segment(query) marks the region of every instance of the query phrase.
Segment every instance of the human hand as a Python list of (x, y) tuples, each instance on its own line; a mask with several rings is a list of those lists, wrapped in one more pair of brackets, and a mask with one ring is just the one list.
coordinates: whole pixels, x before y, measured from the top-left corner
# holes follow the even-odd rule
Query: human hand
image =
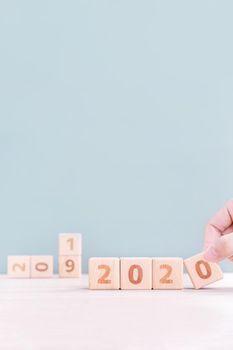
[(233, 198), (221, 209), (217, 213), (207, 224), (205, 229), (205, 233), (204, 250), (205, 248), (204, 257), (205, 259), (212, 262), (218, 262), (226, 258), (233, 260)]

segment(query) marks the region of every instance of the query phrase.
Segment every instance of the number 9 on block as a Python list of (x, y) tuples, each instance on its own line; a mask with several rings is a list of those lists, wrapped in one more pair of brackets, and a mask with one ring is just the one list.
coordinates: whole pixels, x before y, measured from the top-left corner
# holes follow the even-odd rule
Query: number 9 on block
[(69, 256), (63, 255), (65, 256), (59, 256), (59, 276), (62, 278), (79, 278), (81, 275), (81, 256)]

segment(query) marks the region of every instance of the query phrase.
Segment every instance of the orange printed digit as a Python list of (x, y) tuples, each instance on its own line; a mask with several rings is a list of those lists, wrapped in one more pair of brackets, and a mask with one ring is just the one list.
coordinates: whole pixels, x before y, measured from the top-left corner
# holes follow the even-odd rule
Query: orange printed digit
[(98, 283), (101, 284), (110, 284), (111, 282), (110, 278), (109, 280), (108, 278), (111, 270), (109, 265), (101, 264), (102, 265), (98, 265), (98, 269), (100, 270), (104, 270), (104, 272), (102, 276), (98, 279)]
[(43, 262), (38, 262), (35, 266), (35, 270), (39, 272), (44, 272), (48, 270), (48, 264)]
[[(139, 265), (133, 264), (135, 265), (131, 265), (129, 269), (128, 276), (129, 280), (132, 284), (136, 285), (141, 283), (143, 278), (143, 271), (141, 266)], [(137, 276), (135, 279), (135, 272), (136, 271)]]
[(70, 246), (70, 250), (74, 250), (74, 239), (73, 238), (69, 238), (68, 240), (67, 238), (67, 242)]
[(69, 259), (65, 261), (66, 272), (73, 272), (75, 267), (75, 262), (73, 260)]
[(17, 269), (18, 269), (24, 272), (26, 268), (26, 267), (25, 263), (20, 264), (18, 263), (17, 263), (13, 265), (12, 268), (12, 269), (15, 273)]
[(171, 276), (172, 272), (172, 266), (168, 264), (162, 264), (161, 266), (160, 264), (160, 269), (165, 269), (166, 271), (165, 275), (160, 279), (160, 283), (163, 284), (172, 284), (173, 282), (173, 280), (169, 278)]
[[(203, 260), (200, 260), (196, 262), (195, 267), (196, 271), (198, 275), (201, 279), (206, 279), (210, 278), (211, 274), (212, 274), (210, 264), (207, 262)], [(201, 268), (202, 265), (205, 268)]]

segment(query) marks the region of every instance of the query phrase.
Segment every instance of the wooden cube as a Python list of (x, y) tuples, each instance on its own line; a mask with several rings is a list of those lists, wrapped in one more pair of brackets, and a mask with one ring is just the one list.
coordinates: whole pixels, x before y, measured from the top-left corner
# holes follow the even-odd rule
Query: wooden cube
[(203, 256), (203, 253), (201, 253), (184, 260), (184, 264), (187, 271), (196, 290), (206, 285), (210, 284), (223, 278), (223, 274), (218, 264), (206, 261)]
[(120, 287), (120, 267), (119, 258), (112, 257), (110, 258), (96, 258), (94, 257), (89, 259), (89, 288), (92, 289), (119, 289)]
[(63, 278), (77, 278), (81, 277), (81, 270), (82, 272), (81, 265), (81, 256), (74, 256), (60, 255), (59, 258), (59, 276)]
[(53, 277), (53, 256), (31, 256), (31, 278), (49, 278)]
[(121, 279), (121, 283), (120, 285), (121, 289), (152, 289), (152, 258), (121, 258), (120, 261)]
[(69, 255), (67, 256), (74, 255), (81, 255), (82, 253), (82, 238), (81, 234), (75, 233), (61, 233), (59, 236), (59, 255)]
[(153, 261), (153, 289), (183, 289), (183, 259), (181, 258), (154, 258)]
[(8, 272), (8, 277), (13, 278), (30, 278), (30, 256), (8, 256), (8, 268), (7, 266)]

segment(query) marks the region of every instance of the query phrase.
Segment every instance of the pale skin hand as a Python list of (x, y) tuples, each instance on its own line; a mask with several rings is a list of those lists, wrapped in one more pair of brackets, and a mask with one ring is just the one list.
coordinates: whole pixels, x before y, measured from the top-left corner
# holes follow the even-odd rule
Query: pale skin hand
[(221, 209), (217, 213), (207, 224), (205, 229), (205, 233), (204, 250), (205, 248), (204, 258), (209, 261), (214, 262), (218, 262), (226, 258), (233, 260), (233, 198)]

